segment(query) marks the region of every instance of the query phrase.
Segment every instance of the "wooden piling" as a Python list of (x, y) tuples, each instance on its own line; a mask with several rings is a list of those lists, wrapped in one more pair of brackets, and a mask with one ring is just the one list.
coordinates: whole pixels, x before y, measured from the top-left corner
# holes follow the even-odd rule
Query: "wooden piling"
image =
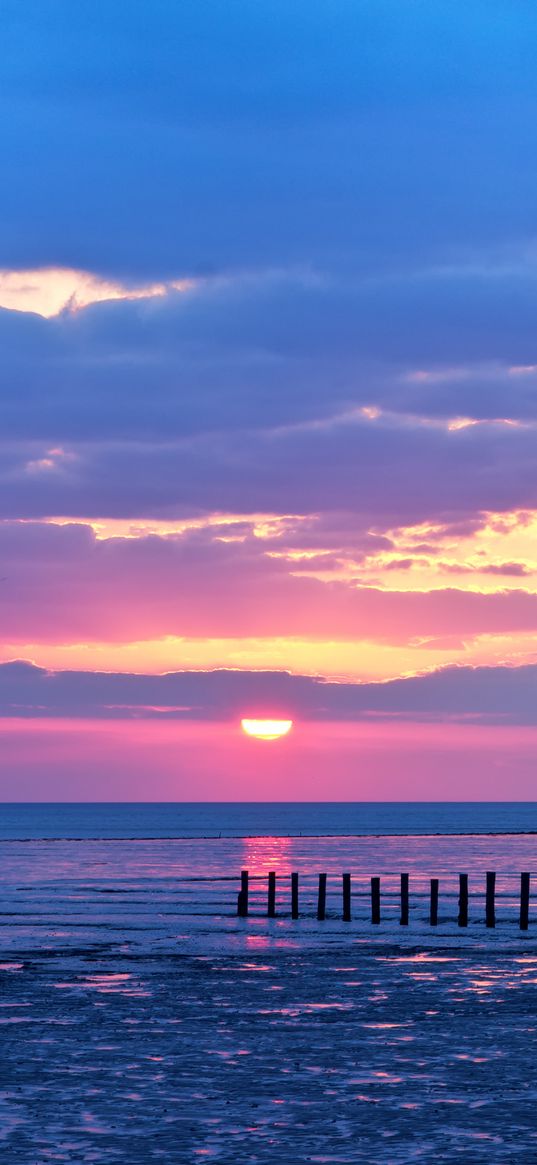
[(409, 877), (408, 873), (402, 873), (400, 880), (401, 907), (400, 914), (400, 925), (407, 926), (409, 921)]
[[(496, 890), (496, 872), (486, 871), (485, 922), (487, 928), (496, 928), (495, 894)], [(527, 931), (529, 926), (530, 885), (531, 879), (529, 871), (520, 874), (520, 898), (519, 925), (521, 930)], [(469, 895), (468, 874), (459, 874), (458, 916), (457, 921), (459, 927), (467, 927), (469, 918)], [(403, 872), (400, 876), (400, 926), (408, 926), (410, 913), (409, 874)], [(352, 877), (350, 873), (342, 873), (342, 920), (349, 923), (352, 919)], [(237, 916), (245, 918), (249, 912), (249, 870), (243, 869), (240, 878), (240, 888), (237, 900)], [(381, 921), (381, 877), (371, 877), (371, 923), (377, 926)], [(430, 878), (430, 902), (429, 921), (431, 926), (438, 926), (439, 890), (439, 878)], [(327, 873), (319, 873), (318, 879), (317, 919), (323, 922), (326, 918)], [(267, 917), (276, 918), (276, 871), (268, 871)], [(291, 875), (291, 919), (299, 919), (299, 873), (294, 871)]]
[(435, 927), (438, 923), (438, 909), (439, 887), (439, 879), (433, 877), (430, 881), (430, 925)]
[(529, 923), (529, 908), (530, 886), (530, 872), (523, 872), (521, 875), (520, 912), (520, 918), (519, 922), (521, 930), (527, 930)]
[(343, 900), (343, 910), (342, 917), (343, 921), (350, 922), (351, 920), (351, 873), (344, 873), (342, 876)]
[(380, 924), (380, 877), (371, 877), (371, 920), (372, 924)]
[(326, 881), (327, 877), (326, 873), (320, 873), (319, 876), (318, 899), (317, 914), (317, 919), (321, 921), (325, 920), (326, 914)]
[(272, 870), (268, 875), (268, 896), (267, 915), (272, 918), (275, 917), (276, 909), (275, 910), (276, 888), (276, 873)]
[(458, 912), (458, 923), (459, 927), (468, 927), (468, 874), (459, 874), (459, 889)]
[(248, 870), (241, 870), (241, 889), (238, 896), (237, 909), (237, 913), (239, 917), (247, 917), (248, 913)]
[(496, 873), (490, 871), (486, 873), (486, 915), (485, 919), (487, 928), (494, 928), (496, 924), (495, 915), (495, 889)]

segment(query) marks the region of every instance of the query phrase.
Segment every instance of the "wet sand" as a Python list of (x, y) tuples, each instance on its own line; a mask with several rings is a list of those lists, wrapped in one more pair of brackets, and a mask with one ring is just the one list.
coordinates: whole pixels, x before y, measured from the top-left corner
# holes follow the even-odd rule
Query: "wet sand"
[(510, 949), (449, 947), (432, 950), (373, 946), (349, 940), (338, 949), (267, 950), (215, 957), (76, 949), (10, 954), (0, 969), (2, 1047), (0, 1118), (2, 1161), (27, 1165), (61, 1162), (134, 1165), (160, 1160), (180, 1165), (199, 1161), (264, 1163), (333, 1162), (395, 1163), (425, 1161), (480, 1163), (537, 1162), (535, 1052), (537, 1033), (537, 954), (515, 942)]

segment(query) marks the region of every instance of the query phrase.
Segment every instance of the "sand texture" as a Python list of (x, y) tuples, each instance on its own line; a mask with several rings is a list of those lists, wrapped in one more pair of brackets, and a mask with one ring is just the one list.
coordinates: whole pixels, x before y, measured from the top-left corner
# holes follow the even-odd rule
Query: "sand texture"
[(134, 1165), (163, 1161), (180, 1165), (205, 1160), (226, 1163), (431, 1162), (537, 1162), (535, 1053), (537, 1025), (537, 957), (517, 944), (510, 950), (445, 948), (431, 951), (363, 946), (349, 940), (340, 950), (260, 951), (225, 957), (136, 954), (74, 950), (7, 960), (0, 969), (2, 1046), (0, 1110), (2, 1162), (25, 1165), (59, 1162)]

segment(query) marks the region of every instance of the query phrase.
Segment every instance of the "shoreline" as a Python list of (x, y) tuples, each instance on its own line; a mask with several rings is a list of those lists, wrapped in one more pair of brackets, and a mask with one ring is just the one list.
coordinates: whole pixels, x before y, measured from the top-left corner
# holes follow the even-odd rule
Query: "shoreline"
[(434, 838), (459, 838), (537, 836), (537, 830), (474, 830), (407, 832), (317, 833), (256, 833), (248, 834), (230, 833), (208, 834), (177, 834), (73, 836), (75, 835), (50, 836), (0, 837), (0, 844), (14, 843), (21, 844), (41, 842), (108, 842), (193, 841), (271, 840), (351, 840), (395, 838), (421, 839)]

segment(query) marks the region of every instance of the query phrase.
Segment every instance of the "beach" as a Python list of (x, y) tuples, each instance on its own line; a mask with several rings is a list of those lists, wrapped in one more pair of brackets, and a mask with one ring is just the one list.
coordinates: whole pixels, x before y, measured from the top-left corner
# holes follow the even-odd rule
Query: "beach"
[[(57, 1161), (131, 1165), (148, 1161), (289, 1162), (408, 1162), (433, 1160), (481, 1162), (537, 1161), (537, 1134), (534, 1130), (533, 1040), (537, 1024), (537, 958), (532, 899), (528, 932), (519, 931), (516, 898), (521, 869), (534, 870), (535, 837), (531, 834), (430, 833), (309, 836), (201, 836), (206, 810), (189, 808), (189, 837), (94, 837), (102, 808), (80, 807), (77, 814), (79, 837), (13, 837), (15, 812), (5, 814), (0, 844), (2, 884), (0, 980), (0, 1022), (4, 1049), (0, 1112), (4, 1159), (26, 1165)], [(484, 926), (484, 874), (490, 867), (497, 871), (497, 926)], [(468, 871), (470, 891), (469, 927), (457, 926), (457, 880), (460, 869)], [(250, 869), (250, 916), (237, 918), (236, 897), (242, 867)], [(399, 925), (399, 871), (410, 872), (410, 925)], [(382, 915), (379, 927), (370, 924), (369, 878), (381, 877)], [(341, 871), (352, 871), (352, 922), (341, 918)], [(429, 926), (428, 881), (435, 874), (440, 880), (439, 926)], [(317, 877), (327, 871), (327, 921), (316, 921)], [(290, 919), (290, 871), (300, 872), (300, 919)], [(267, 918), (267, 871), (277, 871), (276, 918)], [(40, 814), (52, 835), (66, 816), (49, 807)], [(414, 828), (427, 826), (430, 809), (408, 809)], [(303, 817), (314, 824), (323, 808), (308, 806)], [(465, 810), (465, 824), (476, 828), (476, 811)], [(126, 809), (122, 819), (132, 830), (133, 814)], [(453, 824), (460, 829), (462, 817), (451, 809)]]
[(537, 954), (523, 953), (517, 945), (505, 952), (354, 947), (348, 944), (337, 950), (248, 952), (244, 957), (99, 955), (83, 950), (5, 964), (1, 973), (4, 1056), (1, 1111), (5, 1160), (32, 1165), (55, 1161), (137, 1164), (149, 1161), (291, 1162), (403, 1162), (424, 1161), (507, 1162), (536, 1160), (534, 1042), (537, 1019)]

